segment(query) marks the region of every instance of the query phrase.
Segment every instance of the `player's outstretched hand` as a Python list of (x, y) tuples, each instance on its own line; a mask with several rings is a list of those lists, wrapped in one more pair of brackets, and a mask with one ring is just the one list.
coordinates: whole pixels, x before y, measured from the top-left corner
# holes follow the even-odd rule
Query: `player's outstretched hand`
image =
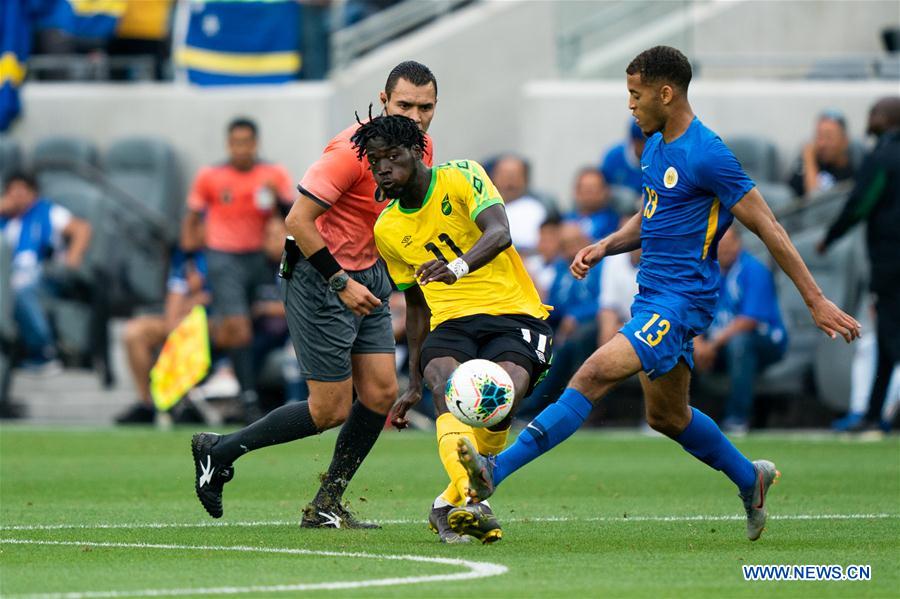
[(841, 310), (832, 302), (823, 296), (810, 307), (811, 314), (817, 326), (833, 339), (840, 335), (849, 343), (860, 336), (861, 324)]
[(367, 315), (382, 303), (368, 288), (351, 278), (350, 278), (345, 289), (338, 294), (342, 302), (355, 314), (361, 316)]
[(389, 415), (391, 424), (399, 430), (409, 427), (409, 422), (406, 418), (407, 411), (418, 403), (423, 398), (420, 389), (410, 388), (399, 398), (392, 408)]
[(435, 259), (423, 264), (417, 269), (415, 273), (420, 285), (425, 285), (431, 282), (442, 282), (450, 286), (457, 281), (457, 275), (450, 270), (445, 262)]
[(590, 268), (597, 264), (604, 256), (605, 251), (600, 242), (597, 242), (581, 249), (576, 255), (570, 267), (570, 271), (576, 279), (580, 280), (585, 278)]

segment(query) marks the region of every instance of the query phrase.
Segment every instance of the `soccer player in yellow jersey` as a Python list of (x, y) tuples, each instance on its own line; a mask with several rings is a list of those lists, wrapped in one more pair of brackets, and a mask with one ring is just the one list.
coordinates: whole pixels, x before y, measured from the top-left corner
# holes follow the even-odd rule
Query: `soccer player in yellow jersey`
[(352, 140), (361, 156), (366, 155), (378, 187), (391, 202), (381, 214), (374, 228), (376, 244), (395, 284), (405, 293), (407, 304), (407, 332), (410, 349), (410, 387), (393, 408), (392, 423), (399, 428), (406, 427), (406, 412), (421, 399), (423, 378), (433, 394), (437, 415), (437, 435), (440, 458), (450, 478), (450, 485), (435, 499), (428, 522), (444, 543), (468, 542), (471, 536), (486, 543), (501, 539), (501, 529), (490, 507), (483, 502), (466, 506), (468, 478), (456, 452), (457, 440), (466, 436), (483, 455), (496, 454), (505, 447), (511, 416), (494, 427), (474, 429), (460, 422), (447, 411), (444, 394), (448, 379), (460, 363), (477, 358), (494, 361), (510, 374), (515, 390), (515, 406), (527, 395), (549, 366), (553, 334), (545, 319), (549, 315), (512, 244), (503, 199), (480, 165), (471, 160), (453, 161), (430, 169), (422, 160), (425, 139), (413, 121), (401, 116), (381, 116), (361, 125)]

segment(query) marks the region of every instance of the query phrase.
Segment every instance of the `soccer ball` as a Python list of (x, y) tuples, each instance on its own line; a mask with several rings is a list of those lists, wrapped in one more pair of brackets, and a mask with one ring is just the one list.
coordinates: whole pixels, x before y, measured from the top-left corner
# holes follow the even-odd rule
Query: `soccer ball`
[(499, 423), (510, 413), (514, 399), (514, 386), (509, 374), (501, 367), (493, 362), (481, 359), (474, 359), (461, 364), (454, 372), (447, 384), (445, 396), (448, 409), (460, 421), (473, 427), (487, 427)]

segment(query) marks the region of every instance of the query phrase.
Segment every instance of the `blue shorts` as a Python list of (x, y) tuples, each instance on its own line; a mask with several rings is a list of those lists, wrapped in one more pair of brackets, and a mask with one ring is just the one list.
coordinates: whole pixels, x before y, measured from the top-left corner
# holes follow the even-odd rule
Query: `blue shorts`
[(631, 308), (631, 320), (619, 330), (632, 345), (640, 360), (643, 370), (651, 380), (655, 379), (671, 371), (682, 358), (689, 368), (693, 369), (693, 338), (706, 330), (712, 322), (714, 302), (707, 306), (693, 299), (669, 293), (659, 293), (641, 289)]

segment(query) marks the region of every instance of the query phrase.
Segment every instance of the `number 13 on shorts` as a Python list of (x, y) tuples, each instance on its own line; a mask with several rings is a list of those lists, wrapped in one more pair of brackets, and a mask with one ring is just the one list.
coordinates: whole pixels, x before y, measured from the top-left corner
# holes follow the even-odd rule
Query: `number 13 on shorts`
[(660, 314), (654, 312), (653, 315), (641, 329), (640, 333), (644, 333), (645, 337), (641, 337), (635, 332), (636, 336), (650, 346), (654, 347), (660, 343), (665, 335), (669, 332), (671, 325), (669, 321), (665, 319), (660, 319)]

